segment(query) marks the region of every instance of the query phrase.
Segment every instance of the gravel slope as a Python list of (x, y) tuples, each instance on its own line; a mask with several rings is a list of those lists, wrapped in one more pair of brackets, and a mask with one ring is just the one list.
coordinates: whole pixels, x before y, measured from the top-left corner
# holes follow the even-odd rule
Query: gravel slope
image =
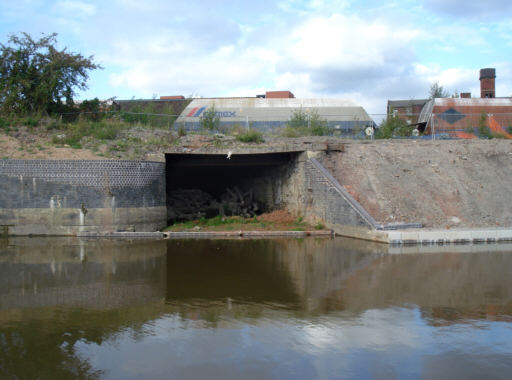
[(345, 144), (345, 152), (329, 152), (324, 160), (324, 164), (338, 180), (368, 211), (380, 223), (407, 222), (421, 222), (427, 227), (445, 228), (458, 227), (512, 227), (512, 140), (488, 140), (419, 141), (389, 140)]

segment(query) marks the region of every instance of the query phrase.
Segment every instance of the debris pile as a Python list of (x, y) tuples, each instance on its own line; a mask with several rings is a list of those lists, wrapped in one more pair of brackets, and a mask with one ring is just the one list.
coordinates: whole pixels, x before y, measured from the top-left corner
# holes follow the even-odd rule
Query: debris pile
[(215, 199), (211, 194), (199, 189), (178, 189), (171, 192), (168, 196), (168, 219), (173, 222), (179, 222), (192, 220), (219, 215), (238, 216), (246, 218), (250, 218), (256, 216), (260, 211), (259, 203), (255, 200), (252, 189), (242, 190), (236, 185), (232, 188), (226, 188), (225, 192), (221, 195), (220, 199)]

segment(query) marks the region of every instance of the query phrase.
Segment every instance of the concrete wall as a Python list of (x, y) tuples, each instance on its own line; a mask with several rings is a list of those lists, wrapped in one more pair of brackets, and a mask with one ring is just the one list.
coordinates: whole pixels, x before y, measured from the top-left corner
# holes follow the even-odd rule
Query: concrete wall
[(166, 225), (165, 190), (165, 164), (157, 162), (129, 161), (19, 160), (0, 160), (0, 225), (9, 225), (9, 234), (16, 235), (38, 234), (47, 235), (72, 235), (84, 232), (104, 232), (128, 230), (137, 231), (153, 231)]
[(287, 209), (295, 215), (303, 217), (312, 224), (321, 223), (330, 228), (339, 235), (375, 241), (387, 242), (387, 236), (385, 232), (377, 231), (364, 214), (365, 210), (358, 210), (330, 180), (314, 166), (310, 158), (317, 154), (310, 152), (305, 152), (299, 156), (295, 164), (290, 166), (288, 173), (283, 178), (283, 201)]

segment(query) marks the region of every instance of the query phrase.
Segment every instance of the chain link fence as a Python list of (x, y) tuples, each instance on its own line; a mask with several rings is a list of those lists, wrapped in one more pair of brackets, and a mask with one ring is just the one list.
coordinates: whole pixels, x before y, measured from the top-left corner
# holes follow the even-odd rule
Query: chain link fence
[(219, 118), (218, 122), (211, 128), (206, 129), (199, 118), (188, 118), (175, 114), (167, 114), (121, 111), (88, 112), (64, 113), (60, 115), (63, 122), (75, 122), (82, 120), (95, 122), (100, 121), (108, 121), (124, 123), (129, 125), (172, 130), (184, 133), (194, 133), (202, 132), (213, 133), (236, 134), (251, 130), (256, 130), (262, 133), (274, 135), (289, 135), (293, 138), (293, 131), (298, 135), (323, 135), (334, 136), (351, 139), (366, 139), (389, 138), (402, 139), (406, 138), (415, 139), (460, 139), (483, 138), (512, 138), (512, 113), (479, 113), (465, 114), (457, 112), (425, 115), (415, 114), (398, 115), (374, 114), (369, 114), (367, 118), (350, 115), (330, 115), (326, 118), (321, 118), (314, 120), (304, 120), (302, 125), (291, 127), (290, 120), (275, 120), (265, 119), (264, 115), (257, 118), (244, 117), (232, 118)]

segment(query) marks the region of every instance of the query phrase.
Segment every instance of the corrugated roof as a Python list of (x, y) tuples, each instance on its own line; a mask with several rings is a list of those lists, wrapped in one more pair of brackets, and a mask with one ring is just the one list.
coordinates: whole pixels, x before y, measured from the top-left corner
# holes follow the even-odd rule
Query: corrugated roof
[(278, 107), (296, 108), (339, 107), (361, 107), (356, 103), (349, 99), (309, 99), (287, 98), (197, 98), (199, 99), (194, 99), (190, 107), (213, 106), (217, 108), (252, 107), (257, 108), (280, 108)]
[(434, 99), (431, 99), (424, 105), (422, 109), (418, 118), (418, 123), (424, 123), (428, 122), (428, 120), (432, 112), (434, 105)]
[(301, 109), (305, 111), (311, 110), (315, 110), (320, 116), (328, 121), (352, 121), (356, 120), (363, 121), (371, 121), (371, 119), (363, 107), (351, 100), (345, 99), (308, 99), (286, 98), (227, 98), (207, 99), (201, 98), (199, 99), (194, 99), (178, 118), (177, 122), (191, 122), (198, 121), (202, 113), (208, 108), (213, 106), (220, 115), (221, 121), (231, 122), (260, 121), (270, 121), (285, 122), (289, 120), (294, 110)]
[(388, 107), (405, 107), (417, 105), (422, 105), (426, 103), (429, 99), (411, 99), (407, 100), (388, 100)]
[(480, 106), (499, 107), (508, 106), (512, 107), (512, 98), (436, 98), (434, 106), (464, 107), (476, 106)]
[(482, 112), (497, 113), (512, 113), (512, 98), (436, 98), (428, 101), (423, 108), (418, 119), (419, 123), (429, 122), (429, 118), (433, 113), (436, 114), (444, 112), (448, 109), (452, 109), (457, 111), (462, 114), (478, 114)]

